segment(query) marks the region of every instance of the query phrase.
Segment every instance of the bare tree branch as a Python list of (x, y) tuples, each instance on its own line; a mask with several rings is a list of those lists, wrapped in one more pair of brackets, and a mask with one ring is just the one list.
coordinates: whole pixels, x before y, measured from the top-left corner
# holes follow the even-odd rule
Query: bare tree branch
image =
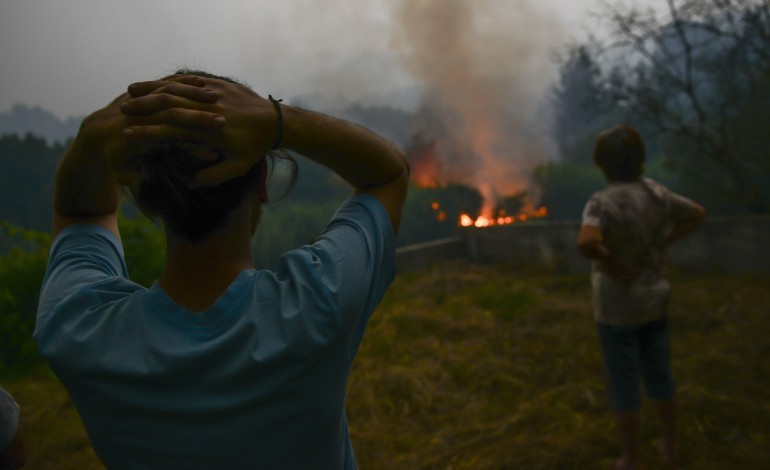
[(743, 113), (756, 108), (750, 97), (761, 95), (762, 88), (770, 85), (770, 23), (769, 0), (666, 0), (668, 18), (662, 18), (650, 9), (645, 14), (637, 9), (603, 3), (604, 19), (611, 26), (612, 37), (601, 46), (600, 52), (610, 68), (605, 67), (602, 85), (616, 102), (661, 132), (688, 143), (693, 152), (717, 165), (728, 175), (730, 190), (742, 204), (770, 211), (770, 199), (760, 188), (760, 181), (770, 181), (770, 174), (756, 175), (753, 169), (769, 166), (755, 163), (757, 158), (767, 158), (763, 152), (748, 148), (750, 155), (737, 153), (736, 119)]

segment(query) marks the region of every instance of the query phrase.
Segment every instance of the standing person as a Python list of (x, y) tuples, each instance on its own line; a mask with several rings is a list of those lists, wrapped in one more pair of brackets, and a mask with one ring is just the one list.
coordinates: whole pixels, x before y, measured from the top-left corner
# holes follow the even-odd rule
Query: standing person
[[(187, 469), (356, 469), (344, 408), (348, 373), (370, 316), (395, 275), (394, 237), (398, 228), (408, 180), (408, 167), (400, 150), (376, 134), (350, 123), (265, 99), (234, 81), (200, 72), (182, 71), (164, 80), (136, 83), (109, 105), (87, 117), (57, 169), (53, 241), (48, 269), (43, 283), (35, 333), (41, 352), (73, 398), (95, 451), (108, 468)], [(293, 150), (329, 168), (353, 186), (353, 195), (342, 204), (314, 244), (285, 253), (276, 272), (254, 269), (251, 242), (267, 192), (267, 181), (276, 148)], [(149, 290), (128, 280), (117, 220), (119, 197), (123, 185), (131, 191), (140, 210), (162, 221), (167, 245), (165, 270)]]
[(0, 470), (10, 470), (22, 468), (26, 462), (24, 441), (20, 424), (20, 408), (10, 393), (0, 386)]
[(696, 203), (671, 191), (660, 184), (642, 176), (645, 156), (644, 142), (635, 130), (620, 124), (600, 134), (595, 145), (594, 160), (608, 181), (608, 187), (593, 194), (585, 207), (577, 245), (582, 254), (593, 261), (592, 276), (594, 310), (605, 368), (607, 372), (609, 397), (616, 416), (623, 455), (616, 462), (616, 469), (633, 469), (637, 466), (640, 416), (639, 382), (641, 377), (647, 394), (655, 403), (662, 428), (662, 438), (659, 451), (664, 460), (672, 464), (676, 458), (675, 387), (670, 368), (670, 345), (667, 314), (670, 286), (666, 273), (666, 246), (700, 228), (705, 218), (704, 209)]

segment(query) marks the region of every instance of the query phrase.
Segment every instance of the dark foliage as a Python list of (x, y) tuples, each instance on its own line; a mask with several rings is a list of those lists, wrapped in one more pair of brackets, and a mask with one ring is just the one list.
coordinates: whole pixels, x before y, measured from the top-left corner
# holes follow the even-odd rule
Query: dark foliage
[(29, 134), (22, 137), (15, 135), (0, 136), (0, 220), (9, 221), (16, 225), (39, 230), (49, 230), (52, 216), (53, 178), (58, 159), (64, 149), (64, 145), (57, 143), (49, 146), (44, 139), (33, 135)]

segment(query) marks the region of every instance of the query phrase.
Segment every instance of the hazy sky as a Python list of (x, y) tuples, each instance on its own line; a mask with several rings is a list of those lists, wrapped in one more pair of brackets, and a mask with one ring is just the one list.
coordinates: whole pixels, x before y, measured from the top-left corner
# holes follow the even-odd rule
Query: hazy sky
[[(430, 16), (413, 19), (410, 11), (432, 3), (442, 7), (435, 14), (452, 28), (472, 28), (457, 32), (455, 43), (474, 42), (474, 31), (491, 31), (487, 41), (496, 44), (488, 54), (482, 42), (474, 51), (490, 64), (505, 62), (502, 67), (522, 71), (515, 79), (523, 82), (528, 94), (536, 95), (553, 76), (551, 50), (580, 32), (586, 23), (586, 14), (599, 0), (220, 0), (216, 2), (195, 0), (0, 0), (0, 112), (7, 111), (14, 102), (41, 106), (62, 117), (83, 115), (107, 103), (133, 81), (161, 76), (182, 65), (245, 79), (260, 93), (288, 97), (312, 93), (384, 100), (393, 90), (424, 85), (425, 75), (441, 52), (432, 47), (422, 49), (435, 57), (417, 57), (421, 21), (429, 32), (434, 21)], [(453, 25), (452, 11), (474, 10), (474, 25)], [(445, 50), (443, 60), (451, 63), (453, 50)], [(433, 37), (421, 37), (430, 45)], [(453, 38), (445, 28), (442, 35)]]

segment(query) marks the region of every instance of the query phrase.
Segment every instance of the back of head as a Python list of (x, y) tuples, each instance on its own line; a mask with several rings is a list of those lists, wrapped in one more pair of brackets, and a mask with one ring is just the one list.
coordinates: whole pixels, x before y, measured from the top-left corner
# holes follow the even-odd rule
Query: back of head
[[(193, 243), (197, 243), (224, 229), (229, 215), (244, 199), (248, 191), (254, 191), (258, 182), (258, 171), (257, 166), (252, 167), (246, 174), (211, 188), (191, 188), (190, 185), (197, 172), (214, 164), (194, 157), (191, 153), (191, 147), (178, 142), (158, 143), (145, 150), (139, 160), (141, 181), (134, 193), (135, 202), (145, 214), (161, 218), (166, 228), (176, 235)], [(233, 79), (197, 70), (181, 69), (172, 75), (193, 75), (221, 80), (247, 86)]]
[[(139, 159), (140, 183), (134, 190), (134, 197), (138, 206), (145, 214), (162, 219), (166, 228), (175, 235), (194, 243), (200, 242), (225, 228), (231, 212), (244, 201), (248, 193), (256, 191), (261, 178), (269, 178), (277, 161), (289, 162), (291, 175), (287, 190), (291, 190), (296, 178), (297, 166), (290, 154), (279, 150), (269, 152), (265, 155), (268, 175), (260, 175), (259, 165), (254, 165), (243, 175), (213, 187), (201, 188), (190, 187), (195, 175), (201, 170), (216, 164), (196, 158), (193, 154), (195, 146), (178, 142), (156, 143), (145, 149)], [(197, 70), (181, 69), (172, 75), (192, 75), (225, 81), (250, 88), (245, 84), (228, 77), (220, 76)]]
[(642, 175), (645, 156), (645, 145), (639, 133), (628, 125), (617, 125), (601, 133), (598, 137), (595, 145), (593, 157), (595, 164), (601, 168), (608, 180), (613, 181), (635, 181)]
[(169, 143), (155, 146), (144, 153), (140, 160), (141, 181), (133, 195), (139, 208), (146, 214), (161, 218), (166, 228), (176, 235), (193, 243), (197, 243), (224, 229), (230, 213), (243, 202), (249, 191), (256, 191), (259, 176), (257, 165), (253, 166), (246, 174), (210, 188), (200, 188), (190, 187), (196, 173), (213, 164), (198, 159), (190, 155), (190, 150), (177, 143)]

